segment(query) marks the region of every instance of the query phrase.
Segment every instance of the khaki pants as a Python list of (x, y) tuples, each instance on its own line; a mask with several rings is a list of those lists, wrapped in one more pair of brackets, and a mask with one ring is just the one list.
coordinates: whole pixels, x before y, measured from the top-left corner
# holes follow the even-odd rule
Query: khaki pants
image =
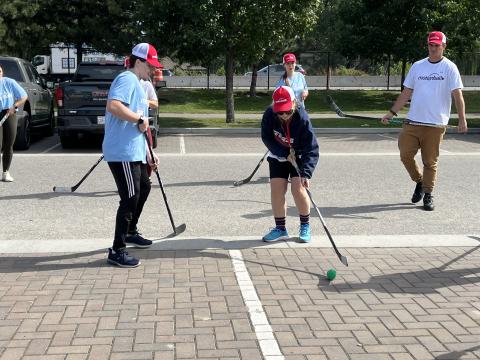
[[(424, 193), (432, 193), (436, 179), (437, 166), (440, 148), (440, 144), (443, 138), (445, 132), (445, 128), (441, 128), (426, 126), (404, 124), (398, 139), (398, 145), (400, 152), (400, 158), (411, 178), (414, 182), (418, 182), (422, 181)], [(415, 159), (415, 156), (420, 148), (423, 165), (423, 175)]]

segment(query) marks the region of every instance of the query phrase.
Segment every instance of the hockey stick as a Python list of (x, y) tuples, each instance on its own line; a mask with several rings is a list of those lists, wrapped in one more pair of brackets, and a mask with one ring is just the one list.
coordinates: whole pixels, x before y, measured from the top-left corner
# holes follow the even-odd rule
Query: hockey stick
[[(167, 199), (161, 179), (157, 168), (156, 167), (154, 171), (155, 171), (162, 193), (163, 197), (167, 210), (173, 231), (173, 237), (182, 233), (186, 230), (186, 224), (183, 224), (177, 227), (175, 226), (173, 218)], [(149, 152), (152, 160), (153, 159), (154, 159), (153, 151), (151, 145), (150, 138), (149, 140), (147, 132), (144, 132), (145, 137), (148, 147)]]
[(240, 186), (249, 182), (251, 182), (250, 181), (263, 162), (269, 152), (267, 149), (267, 151), (263, 156), (251, 174), (251, 175), (246, 178), (242, 180), (236, 181), (232, 184), (235, 186)]
[[(306, 191), (309, 197), (311, 202), (315, 209), (320, 220), (334, 250), (337, 256), (342, 263), (346, 266), (348, 266), (348, 260), (346, 256), (342, 255), (339, 251), (327, 226), (322, 216), (318, 207), (313, 199), (312, 195), (309, 189), (305, 188)], [(292, 164), (300, 177), (301, 177), (301, 174), (297, 164), (295, 160), (292, 163)], [(295, 154), (293, 148), (291, 148), (290, 153), (291, 154), (293, 159), (295, 159)]]
[[(333, 100), (331, 96), (327, 94), (327, 101), (330, 105), (331, 109), (336, 112), (339, 117), (348, 118), (360, 119), (367, 120), (374, 120), (379, 121), (379, 118), (375, 117), (357, 115), (349, 114), (344, 113)], [(390, 119), (388, 123), (391, 124), (400, 125), (405, 123), (406, 119), (398, 118), (396, 119)], [(451, 128), (455, 128), (458, 126), (450, 125), (444, 125), (440, 126), (424, 123), (418, 124), (418, 125), (430, 127), (440, 127)]]
[[(346, 118), (362, 119), (367, 120), (379, 120), (379, 118), (367, 116), (355, 115), (347, 114), (345, 113), (339, 108), (330, 95), (327, 95), (327, 101), (329, 104), (331, 108), (339, 117)], [(393, 124), (401, 124), (403, 123), (403, 119), (393, 119), (389, 121), (389, 122)]]
[(4, 122), (5, 122), (8, 117), (8, 110), (4, 117), (0, 120), (0, 126), (2, 126)]
[(77, 184), (71, 187), (68, 187), (54, 186), (53, 189), (54, 192), (67, 193), (75, 192), (76, 190), (90, 174), (98, 165), (102, 160), (103, 160), (104, 156), (103, 154), (90, 169), (81, 179)]

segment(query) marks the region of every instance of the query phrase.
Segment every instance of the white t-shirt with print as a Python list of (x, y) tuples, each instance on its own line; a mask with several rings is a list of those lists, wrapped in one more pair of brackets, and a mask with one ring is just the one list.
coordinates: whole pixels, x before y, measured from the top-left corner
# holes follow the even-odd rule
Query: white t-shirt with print
[(440, 125), (447, 125), (450, 117), (452, 98), (451, 92), (456, 89), (463, 89), (463, 84), (457, 66), (451, 61), (444, 57), (441, 61), (434, 63), (429, 62), (428, 58), (423, 59), (414, 63), (411, 68), (404, 82), (404, 86), (413, 90), (410, 108), (407, 117), (410, 120), (418, 122)]

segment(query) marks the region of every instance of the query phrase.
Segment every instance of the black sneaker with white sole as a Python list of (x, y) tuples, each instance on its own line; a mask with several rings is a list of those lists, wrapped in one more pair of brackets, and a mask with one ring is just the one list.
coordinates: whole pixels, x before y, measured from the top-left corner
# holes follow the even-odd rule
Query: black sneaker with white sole
[(108, 250), (108, 256), (107, 261), (112, 264), (125, 268), (132, 268), (136, 267), (140, 265), (140, 260), (137, 259), (131, 256), (123, 249), (114, 250), (110, 247)]
[(137, 231), (134, 233), (130, 234), (129, 233), (125, 239), (125, 242), (128, 246), (128, 244), (132, 245), (137, 248), (147, 248), (151, 246), (152, 245), (152, 241), (144, 238), (140, 235), (142, 234)]
[(420, 201), (423, 197), (424, 195), (423, 186), (422, 182), (418, 182), (416, 185), (414, 192), (411, 199), (412, 203), (416, 203)]
[(425, 193), (424, 197), (423, 198), (424, 206), (424, 210), (429, 211), (433, 211), (434, 209), (433, 196), (430, 194), (432, 193)]

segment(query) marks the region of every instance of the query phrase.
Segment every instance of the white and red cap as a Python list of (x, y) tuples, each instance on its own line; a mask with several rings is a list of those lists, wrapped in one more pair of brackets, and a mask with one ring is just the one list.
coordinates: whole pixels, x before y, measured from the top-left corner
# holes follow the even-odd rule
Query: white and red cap
[(447, 39), (444, 33), (439, 31), (432, 31), (434, 32), (430, 32), (428, 36), (428, 43), (438, 44), (439, 45), (446, 44), (446, 41)]
[(273, 99), (273, 112), (287, 112), (292, 110), (295, 97), (294, 93), (291, 87), (285, 86), (281, 86), (274, 90), (272, 97)]
[(283, 64), (284, 64), (291, 62), (296, 62), (296, 58), (294, 54), (292, 53), (288, 53), (283, 56)]
[(133, 55), (139, 58), (144, 59), (151, 65), (155, 67), (162, 67), (158, 60), (158, 57), (156, 49), (151, 45), (147, 43), (140, 43), (135, 46), (132, 50), (132, 55)]

